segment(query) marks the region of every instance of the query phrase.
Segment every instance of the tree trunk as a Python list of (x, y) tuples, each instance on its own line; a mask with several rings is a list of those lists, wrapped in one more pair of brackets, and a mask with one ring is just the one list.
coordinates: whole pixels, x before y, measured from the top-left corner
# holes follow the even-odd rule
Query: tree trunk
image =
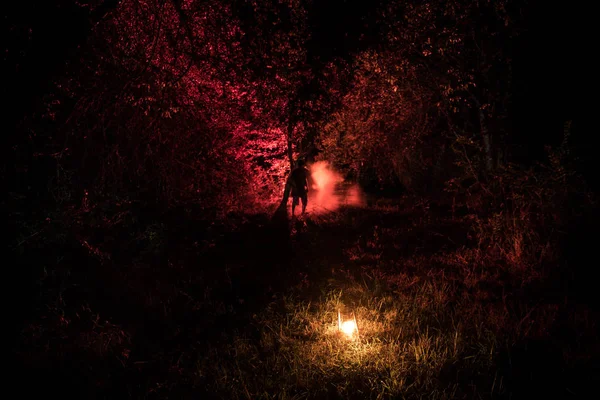
[(282, 199), (279, 205), (272, 218), (273, 219), (279, 219), (283, 220), (285, 218), (287, 221), (287, 205), (289, 197), (291, 190), (291, 171), (293, 170), (294, 166), (292, 143), (294, 125), (291, 116), (288, 122), (287, 137), (287, 149), (288, 157), (290, 164), (290, 172), (287, 177), (284, 191)]
[(494, 163), (494, 159), (492, 151), (491, 137), (488, 130), (485, 116), (481, 104), (475, 96), (472, 93), (471, 96), (477, 107), (478, 115), (480, 126), (480, 132), (482, 136), (483, 144), (484, 148), (485, 166), (485, 171), (488, 173), (492, 171)]
[(272, 221), (278, 222), (287, 221), (287, 205), (289, 198), (291, 190), (291, 171), (287, 178), (283, 195), (282, 199), (278, 207), (272, 217)]
[(290, 173), (287, 178), (284, 191), (282, 200), (280, 204), (279, 209), (283, 208), (283, 209), (287, 210), (287, 204), (289, 197), (291, 189), (291, 182), (290, 178), (291, 176), (291, 172), (294, 168), (293, 151), (292, 146), (293, 124), (291, 121), (288, 123), (287, 140), (287, 144), (288, 156), (290, 164)]
[(483, 138), (485, 157), (485, 162), (486, 172), (491, 172), (493, 168), (493, 160), (491, 144), (491, 139), (483, 118), (481, 111), (480, 112), (480, 117), (481, 131)]
[(294, 167), (293, 154), (292, 144), (293, 132), (294, 127), (292, 122), (290, 121), (288, 122), (287, 139), (287, 144), (288, 156), (290, 164), (290, 167), (291, 171)]

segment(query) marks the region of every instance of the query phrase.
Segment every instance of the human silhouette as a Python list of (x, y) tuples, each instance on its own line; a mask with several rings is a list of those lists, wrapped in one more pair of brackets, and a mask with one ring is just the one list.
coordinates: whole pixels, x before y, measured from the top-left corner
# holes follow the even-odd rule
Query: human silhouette
[(304, 214), (306, 209), (308, 198), (308, 178), (309, 172), (305, 165), (305, 161), (301, 159), (297, 161), (297, 166), (291, 173), (291, 184), (292, 206), (292, 216), (294, 216), (295, 208), (298, 204), (300, 199), (302, 202), (302, 214)]

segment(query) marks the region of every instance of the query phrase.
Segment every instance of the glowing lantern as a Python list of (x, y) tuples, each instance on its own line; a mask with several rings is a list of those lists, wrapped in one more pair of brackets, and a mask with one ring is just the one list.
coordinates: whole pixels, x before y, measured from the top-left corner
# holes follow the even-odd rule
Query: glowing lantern
[(352, 335), (356, 329), (356, 323), (352, 320), (347, 320), (349, 321), (344, 321), (341, 326), (341, 331), (345, 333), (346, 335), (351, 336), (353, 336)]
[(359, 335), (357, 321), (353, 312), (351, 319), (346, 316), (342, 316), (342, 314), (338, 309), (338, 330), (344, 333), (348, 338), (352, 338), (356, 334), (357, 337)]

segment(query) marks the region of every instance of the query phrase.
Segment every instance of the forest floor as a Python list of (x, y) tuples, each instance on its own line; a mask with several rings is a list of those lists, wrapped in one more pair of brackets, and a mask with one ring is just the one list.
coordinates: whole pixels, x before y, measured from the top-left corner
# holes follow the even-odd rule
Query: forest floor
[[(473, 237), (473, 215), (409, 198), (394, 202), (376, 201), (368, 207), (343, 207), (328, 213), (309, 213), (278, 226), (265, 215), (232, 214), (222, 223), (198, 220), (193, 210), (161, 216), (124, 204), (81, 212), (68, 225), (50, 221), (42, 233), (21, 244), (17, 268), (27, 268), (24, 289), (16, 300), (27, 306), (18, 323), (19, 338), (15, 347), (18, 360), (16, 372), (27, 380), (20, 387), (21, 398), (40, 390), (46, 395), (91, 399), (110, 398), (234, 399), (375, 398), (585, 398), (600, 378), (600, 341), (598, 337), (598, 309), (585, 283), (575, 287), (563, 268), (511, 263), (481, 247)], [(355, 313), (359, 333), (349, 338), (338, 331), (338, 310)]]

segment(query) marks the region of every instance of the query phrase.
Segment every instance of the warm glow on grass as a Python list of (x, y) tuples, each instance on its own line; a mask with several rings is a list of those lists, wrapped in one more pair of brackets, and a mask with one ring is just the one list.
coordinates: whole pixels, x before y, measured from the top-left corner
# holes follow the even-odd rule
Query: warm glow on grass
[[(476, 330), (469, 343), (463, 326), (471, 321), (481, 323), (488, 314), (474, 314), (469, 311), (468, 318), (456, 310), (449, 310), (443, 306), (451, 287), (424, 283), (415, 291), (393, 292), (386, 288), (384, 292), (375, 292), (375, 282), (368, 277), (360, 283), (348, 284), (341, 290), (330, 290), (314, 301), (309, 302), (298, 299), (295, 295), (283, 296), (275, 304), (281, 304), (283, 308), (269, 307), (257, 315), (253, 322), (259, 329), (246, 335), (236, 334), (223, 352), (214, 350), (199, 363), (199, 374), (214, 383), (214, 387), (229, 394), (221, 398), (260, 398), (262, 393), (293, 393), (299, 387), (315, 398), (330, 398), (329, 387), (333, 386), (341, 398), (354, 399), (369, 398), (357, 393), (357, 388), (372, 393), (385, 393), (379, 398), (431, 398), (437, 395), (427, 396), (441, 385), (439, 399), (457, 399), (455, 382), (441, 383), (438, 378), (450, 365), (455, 371), (472, 369), (486, 373), (499, 345), (496, 337)], [(413, 283), (409, 280), (397, 281), (405, 287)], [(418, 387), (409, 377), (419, 379)], [(465, 302), (465, 307), (473, 307), (470, 303)]]

